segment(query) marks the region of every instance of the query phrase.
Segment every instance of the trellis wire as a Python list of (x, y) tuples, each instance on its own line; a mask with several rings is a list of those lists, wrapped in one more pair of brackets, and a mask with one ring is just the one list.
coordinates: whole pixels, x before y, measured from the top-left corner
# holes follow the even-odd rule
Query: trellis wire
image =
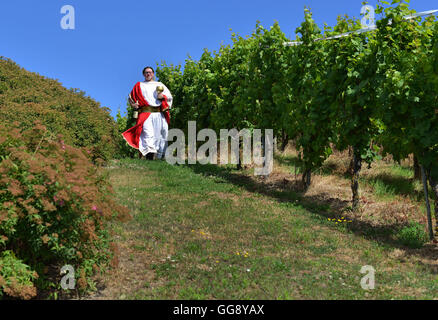
[[(328, 40), (336, 39), (340, 38), (345, 37), (351, 34), (368, 32), (377, 29), (376, 25), (356, 30), (325, 38), (320, 38), (315, 40), (315, 41)], [(404, 17), (406, 19), (410, 19), (425, 16), (432, 15), (438, 12), (438, 10), (430, 10), (428, 11), (420, 12)], [(293, 41), (291, 42), (284, 42), (285, 47), (286, 46), (295, 46), (300, 45), (304, 42), (300, 41)]]

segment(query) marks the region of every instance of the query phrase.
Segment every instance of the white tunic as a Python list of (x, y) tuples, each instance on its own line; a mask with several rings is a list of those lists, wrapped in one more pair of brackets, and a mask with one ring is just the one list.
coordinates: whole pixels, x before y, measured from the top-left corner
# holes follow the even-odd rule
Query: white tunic
[[(143, 125), (143, 130), (140, 137), (139, 146), (139, 151), (145, 156), (149, 153), (156, 153), (158, 159), (163, 158), (168, 145), (167, 139), (168, 135), (168, 124), (162, 112), (152, 112)], [(164, 89), (163, 94), (167, 97), (167, 101), (170, 109), (172, 105), (173, 98), (168, 88), (163, 83), (155, 81), (151, 81), (147, 82), (140, 82), (140, 85), (143, 96), (150, 106), (161, 106), (161, 101), (157, 97), (158, 94), (156, 90), (157, 86), (162, 86)]]

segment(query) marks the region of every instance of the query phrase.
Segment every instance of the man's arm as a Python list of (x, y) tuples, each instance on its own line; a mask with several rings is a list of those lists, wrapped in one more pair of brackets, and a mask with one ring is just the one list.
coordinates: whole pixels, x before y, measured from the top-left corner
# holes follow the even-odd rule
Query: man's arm
[(167, 101), (169, 106), (169, 110), (171, 108), (173, 100), (173, 98), (171, 94), (169, 89), (163, 84), (162, 85), (164, 89), (164, 92), (163, 90), (162, 95), (165, 95), (167, 97)]
[(134, 103), (134, 102), (131, 97), (131, 95), (129, 95), (129, 100), (128, 100), (130, 105), (131, 105), (132, 108), (137, 109), (139, 108), (139, 104), (138, 101)]

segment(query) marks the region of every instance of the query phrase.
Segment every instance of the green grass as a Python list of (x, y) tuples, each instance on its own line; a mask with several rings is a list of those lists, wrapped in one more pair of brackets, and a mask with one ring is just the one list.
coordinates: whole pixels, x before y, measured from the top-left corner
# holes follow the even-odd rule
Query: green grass
[[(336, 225), (326, 220), (327, 208), (313, 207), (291, 192), (280, 196), (296, 200), (292, 202), (279, 201), (278, 197), (257, 192), (253, 185), (237, 175), (233, 168), (222, 168), (210, 166), (173, 166), (161, 161), (126, 160), (119, 161), (116, 167), (109, 170), (111, 179), (120, 201), (131, 209), (134, 219), (125, 225), (114, 224), (113, 228), (123, 241), (133, 241), (138, 260), (146, 251), (150, 258), (143, 268), (154, 275), (139, 289), (125, 293), (129, 299), (430, 299), (437, 297), (438, 285), (436, 276), (428, 266), (416, 262), (416, 251), (410, 251), (410, 256), (403, 260), (392, 257), (392, 252), (401, 247), (397, 244), (370, 239), (364, 234), (355, 232), (345, 224)], [(376, 289), (367, 291), (360, 287), (361, 275), (360, 270), (363, 265), (372, 265), (376, 271)]]
[(396, 164), (393, 164), (387, 168), (387, 170), (374, 176), (361, 178), (361, 182), (372, 186), (375, 195), (381, 199), (386, 199), (391, 200), (398, 196), (406, 196), (415, 201), (419, 201), (424, 200), (424, 195), (422, 185), (419, 181), (413, 181), (413, 171), (408, 168), (402, 167)]

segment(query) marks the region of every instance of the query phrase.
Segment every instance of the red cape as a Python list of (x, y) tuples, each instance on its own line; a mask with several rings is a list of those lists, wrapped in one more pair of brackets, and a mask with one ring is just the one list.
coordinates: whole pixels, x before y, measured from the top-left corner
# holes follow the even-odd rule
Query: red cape
[[(151, 113), (149, 112), (142, 112), (137, 119), (137, 124), (126, 131), (122, 133), (122, 135), (129, 145), (135, 149), (139, 149), (139, 142), (141, 133), (143, 129), (143, 123), (147, 120)], [(131, 99), (135, 102), (139, 101), (138, 102), (140, 107), (148, 106), (149, 105), (142, 94), (139, 81), (134, 87), (130, 94)], [(161, 110), (165, 110), (164, 115), (167, 123), (170, 125), (170, 114), (168, 109), (169, 107), (167, 100), (167, 96), (163, 95), (164, 97), (161, 104)]]

